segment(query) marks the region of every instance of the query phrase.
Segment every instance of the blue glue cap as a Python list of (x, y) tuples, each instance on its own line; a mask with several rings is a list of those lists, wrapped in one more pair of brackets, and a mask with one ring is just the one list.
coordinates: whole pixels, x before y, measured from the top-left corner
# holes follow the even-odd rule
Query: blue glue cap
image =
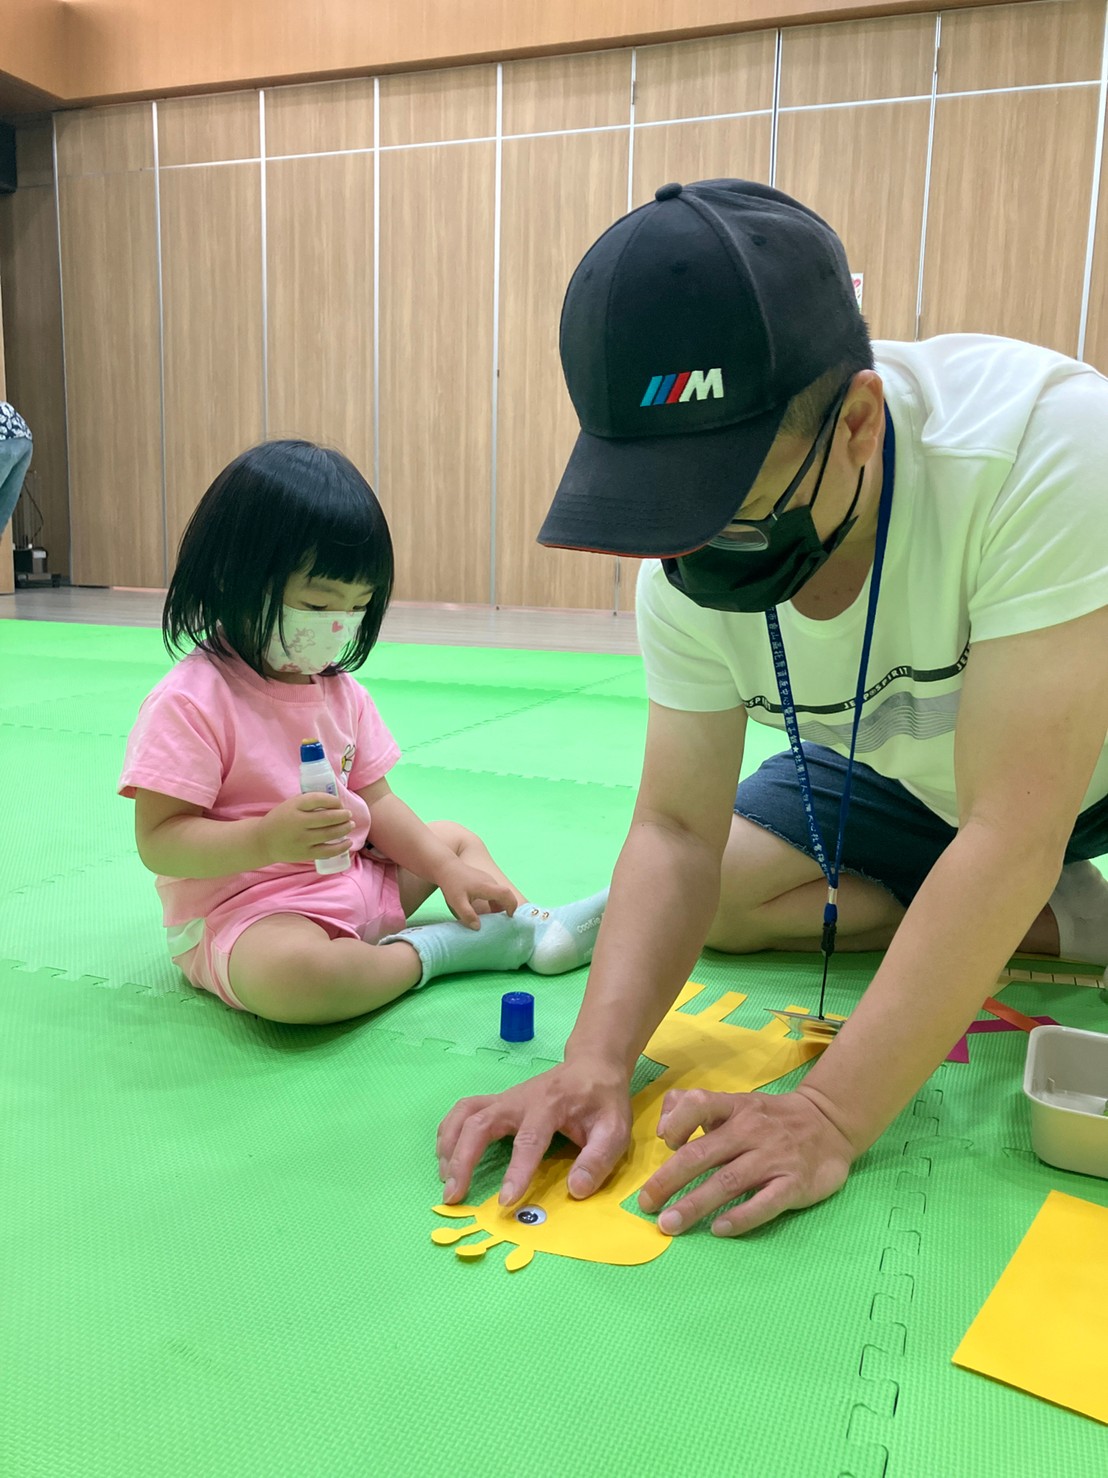
[(528, 992), (516, 991), (503, 994), (501, 1002), (501, 1012), (500, 1035), (503, 1040), (511, 1042), (520, 1042), (532, 1040), (534, 1036), (534, 996)]
[(309, 739), (303, 741), (300, 746), (300, 757), (302, 764), (324, 760), (325, 754), (321, 742), (317, 739)]

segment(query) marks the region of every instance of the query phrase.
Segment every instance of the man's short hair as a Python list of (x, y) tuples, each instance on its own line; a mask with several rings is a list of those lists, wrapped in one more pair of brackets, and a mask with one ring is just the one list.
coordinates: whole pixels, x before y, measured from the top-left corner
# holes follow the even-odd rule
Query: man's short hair
[(874, 358), (868, 327), (859, 313), (857, 333), (849, 343), (844, 344), (842, 358), (830, 369), (794, 396), (789, 403), (778, 432), (799, 437), (814, 438), (835, 397), (845, 383), (861, 370), (874, 368)]

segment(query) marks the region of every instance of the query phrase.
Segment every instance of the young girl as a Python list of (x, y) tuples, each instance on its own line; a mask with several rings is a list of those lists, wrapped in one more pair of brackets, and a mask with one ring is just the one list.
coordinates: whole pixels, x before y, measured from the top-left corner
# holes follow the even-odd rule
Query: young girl
[[(560, 973), (589, 961), (607, 893), (553, 911), (527, 905), (475, 834), (452, 822), (423, 823), (391, 789), (386, 778), (400, 754), (365, 690), (349, 674), (366, 660), (378, 637), (393, 582), (393, 554), (387, 523), (371, 487), (344, 456), (301, 441), (274, 441), (247, 451), (215, 478), (185, 530), (164, 610), (163, 635), (170, 653), (188, 652), (143, 702), (128, 744), (119, 793), (136, 800), (136, 835), (140, 858), (157, 875), (171, 955), (191, 982), (233, 1006), (281, 1022), (321, 1023), (354, 1018), (443, 973), (528, 967), (542, 974)], [(338, 795), (299, 792), (300, 744), (317, 737), (340, 783)], [(405, 929), (405, 921), (437, 888), (460, 922)], [(348, 855), (347, 870), (319, 874), (314, 861)]]

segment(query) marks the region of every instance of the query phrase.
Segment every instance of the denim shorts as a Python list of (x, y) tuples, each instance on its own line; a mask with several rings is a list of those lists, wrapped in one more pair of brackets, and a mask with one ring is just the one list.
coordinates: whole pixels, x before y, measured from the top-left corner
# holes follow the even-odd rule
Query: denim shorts
[[(957, 832), (898, 782), (884, 777), (856, 760), (843, 847), (842, 871), (882, 884), (904, 907), (908, 906), (939, 856)], [(786, 750), (767, 759), (756, 772), (738, 784), (734, 812), (771, 832), (815, 860), (792, 754)], [(827, 747), (803, 744), (813, 795), (814, 806), (829, 859), (835, 846), (846, 759)], [(1065, 863), (1100, 857), (1108, 852), (1108, 796), (1078, 815), (1065, 856)]]

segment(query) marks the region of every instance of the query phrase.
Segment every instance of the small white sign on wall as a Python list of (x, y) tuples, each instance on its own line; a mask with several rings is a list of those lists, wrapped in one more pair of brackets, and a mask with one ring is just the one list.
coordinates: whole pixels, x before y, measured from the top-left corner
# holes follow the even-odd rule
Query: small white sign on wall
[(852, 273), (852, 279), (857, 305), (860, 312), (862, 308), (864, 273)]

